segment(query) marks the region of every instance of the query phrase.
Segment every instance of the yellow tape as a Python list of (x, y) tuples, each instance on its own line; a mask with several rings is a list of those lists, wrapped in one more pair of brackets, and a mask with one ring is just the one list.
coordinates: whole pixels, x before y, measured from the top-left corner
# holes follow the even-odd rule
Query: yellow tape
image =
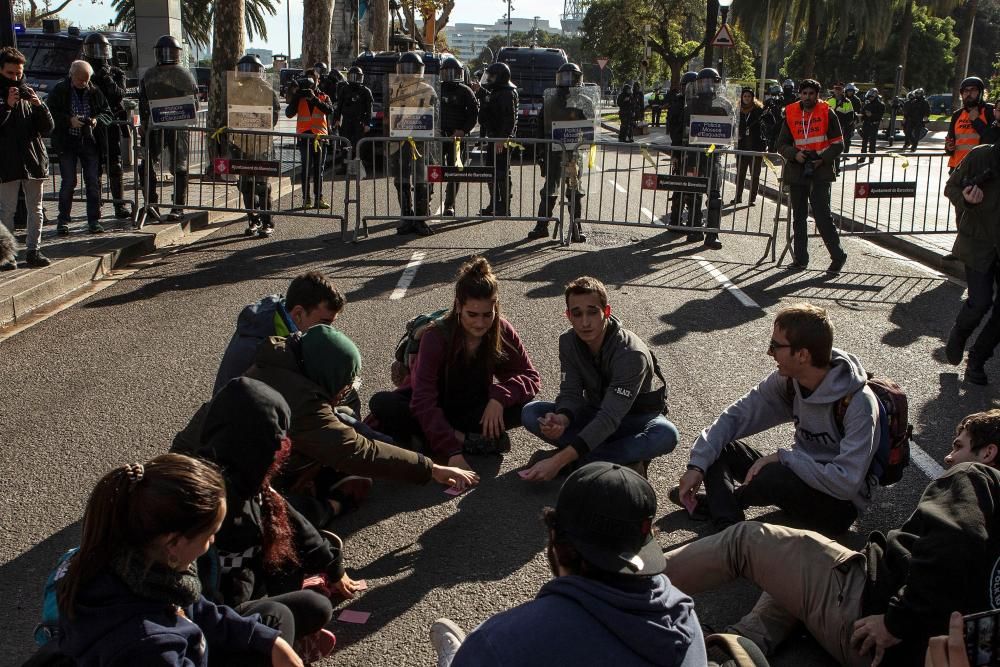
[(464, 164), (461, 158), (461, 143), (460, 138), (456, 137), (454, 141), (454, 164), (458, 169), (460, 171), (464, 170)]
[(705, 153), (706, 155), (710, 155), (714, 153), (716, 149), (716, 148), (715, 144), (712, 144), (706, 148)]
[(588, 167), (590, 170), (594, 170), (596, 166), (596, 156), (597, 148), (596, 144), (591, 144), (589, 151)]
[(771, 160), (765, 155), (763, 158), (764, 163), (767, 167), (776, 177), (780, 177), (777, 168)]
[(507, 148), (516, 148), (521, 150), (525, 150), (525, 146), (512, 140), (508, 140), (505, 144)]
[(214, 141), (218, 141), (218, 140), (222, 133), (229, 129), (225, 126), (219, 128), (210, 136), (210, 140)]
[(647, 149), (644, 145), (640, 145), (640, 150), (643, 158), (649, 165), (655, 169), (657, 165), (655, 160), (653, 160), (649, 153)]
[(320, 136), (323, 136), (321, 135), (316, 135), (316, 137), (314, 140), (313, 148), (314, 152), (320, 152)]
[(415, 141), (412, 137), (407, 137), (407, 141), (409, 145), (414, 159), (419, 159), (422, 157), (420, 153), (417, 148)]

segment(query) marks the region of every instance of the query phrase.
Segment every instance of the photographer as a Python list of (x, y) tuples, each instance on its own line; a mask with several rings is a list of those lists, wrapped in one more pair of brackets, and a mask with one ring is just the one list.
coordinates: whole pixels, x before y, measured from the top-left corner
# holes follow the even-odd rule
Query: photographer
[[(93, 67), (85, 61), (77, 60), (71, 64), (68, 77), (58, 82), (49, 94), (48, 101), (55, 127), (52, 136), (52, 148), (58, 154), (61, 181), (57, 230), (60, 235), (68, 235), (71, 219), (72, 201), (77, 182), (77, 164), (81, 164), (85, 186), (88, 227), (90, 233), (102, 233), (104, 229), (101, 224), (100, 160), (106, 149), (106, 128), (111, 121), (110, 108), (103, 93), (91, 81)], [(99, 127), (98, 118), (103, 121)]]
[(974, 147), (950, 176), (944, 192), (958, 212), (958, 231), (952, 253), (965, 264), (968, 295), (950, 332), (945, 350), (947, 360), (954, 365), (959, 365), (963, 358), (966, 343), (988, 312), (989, 317), (969, 351), (965, 377), (968, 382), (984, 385), (989, 382), (983, 367), (1000, 341), (1000, 292), (995, 286), (1000, 256), (997, 246), (997, 232), (999, 228), (996, 211), (1000, 209), (1000, 143)]
[(28, 215), (26, 261), (29, 267), (44, 267), (52, 263), (39, 251), (42, 222), (42, 190), (48, 171), (48, 156), (42, 139), (53, 130), (53, 120), (47, 107), (25, 83), (23, 77), (25, 56), (12, 47), (4, 47), (0, 52), (0, 155), (5, 156), (0, 163), (0, 217), (7, 228), (13, 231), (15, 214), (20, 189), (24, 191)]
[(836, 275), (843, 267), (848, 257), (840, 245), (839, 236), (830, 212), (831, 184), (836, 180), (835, 165), (844, 148), (840, 124), (834, 111), (825, 101), (818, 100), (820, 83), (807, 78), (799, 86), (799, 102), (789, 104), (785, 109), (785, 119), (776, 142), (776, 150), (785, 160), (783, 180), (789, 187), (793, 217), (793, 262), (789, 267), (794, 270), (804, 270), (808, 265), (807, 217), (811, 205), (816, 224), (832, 260), (827, 271)]

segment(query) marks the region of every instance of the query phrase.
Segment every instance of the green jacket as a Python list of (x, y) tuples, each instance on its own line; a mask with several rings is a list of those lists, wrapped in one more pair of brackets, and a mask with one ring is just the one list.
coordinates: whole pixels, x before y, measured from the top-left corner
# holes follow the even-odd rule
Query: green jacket
[[(828, 147), (821, 155), (823, 164), (817, 168), (811, 179), (806, 179), (803, 175), (803, 165), (796, 161), (795, 157), (798, 152), (786, 119), (781, 121), (781, 129), (776, 142), (776, 150), (785, 160), (783, 179), (784, 183), (800, 185), (812, 181), (833, 183), (836, 179), (834, 168), (838, 157), (844, 152), (844, 146), (842, 142), (835, 143)], [(840, 122), (831, 106), (829, 112), (828, 139), (833, 139), (842, 137)]]
[[(980, 272), (988, 271), (1000, 252), (1000, 220), (997, 213), (1000, 208), (1000, 144), (976, 146), (950, 176), (943, 193), (956, 207), (958, 231), (952, 252), (968, 266)], [(963, 195), (962, 180), (968, 177), (981, 173), (990, 168), (994, 176), (981, 186), (984, 196), (982, 203), (973, 205), (966, 202)]]

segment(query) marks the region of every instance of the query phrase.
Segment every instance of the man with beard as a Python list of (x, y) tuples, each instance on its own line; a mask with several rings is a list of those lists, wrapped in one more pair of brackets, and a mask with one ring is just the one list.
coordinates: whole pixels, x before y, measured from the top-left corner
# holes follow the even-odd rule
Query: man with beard
[(555, 509), (546, 508), (542, 516), (548, 532), (547, 557), (554, 578), (543, 586), (534, 600), (488, 619), (467, 637), (454, 622), (441, 618), (430, 627), (431, 640), (439, 654), (438, 665), (451, 667), (517, 665), (524, 667), (555, 665), (617, 664), (686, 667), (708, 664), (701, 628), (691, 600), (659, 573), (666, 561), (651, 529), (656, 513), (656, 495), (647, 481), (631, 470), (608, 462), (593, 462), (572, 473), (561, 488)]
[(978, 77), (968, 77), (961, 84), (960, 91), (963, 106), (953, 113), (945, 140), (945, 151), (950, 157), (948, 165), (953, 171), (975, 146), (985, 143), (982, 136), (986, 132), (993, 119), (993, 106), (983, 101), (985, 83)]

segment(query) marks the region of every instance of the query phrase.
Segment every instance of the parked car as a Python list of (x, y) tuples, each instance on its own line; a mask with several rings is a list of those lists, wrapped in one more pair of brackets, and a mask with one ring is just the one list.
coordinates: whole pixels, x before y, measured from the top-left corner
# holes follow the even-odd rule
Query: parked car
[(949, 114), (953, 111), (952, 104), (952, 96), (949, 92), (948, 94), (935, 94), (927, 97), (927, 101), (930, 107), (930, 113), (934, 115)]

